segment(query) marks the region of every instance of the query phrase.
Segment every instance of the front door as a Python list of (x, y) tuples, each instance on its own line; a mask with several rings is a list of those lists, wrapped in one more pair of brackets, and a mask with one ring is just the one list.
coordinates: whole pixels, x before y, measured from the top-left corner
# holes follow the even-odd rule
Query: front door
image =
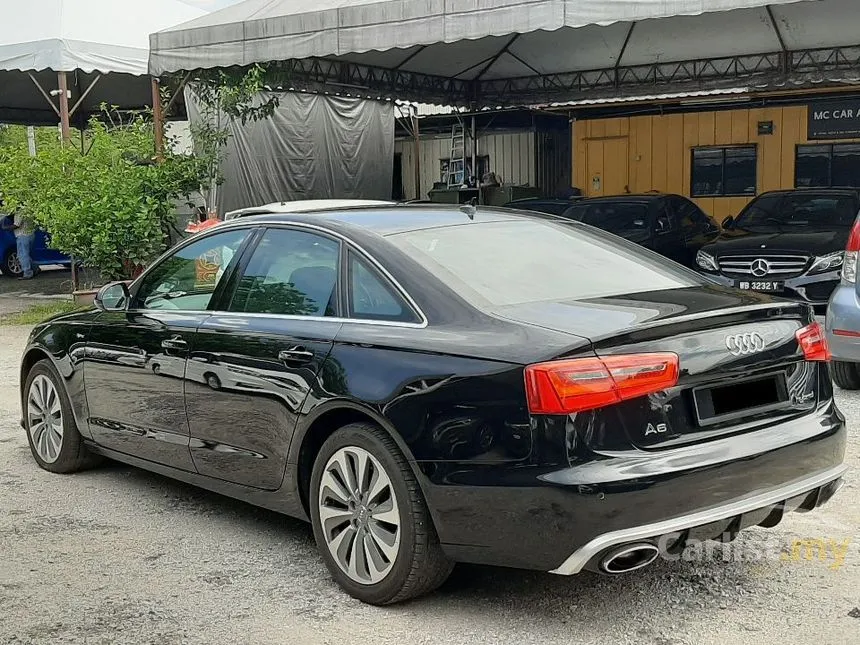
[(323, 396), (323, 367), (341, 325), (338, 292), (340, 269), (340, 241), (313, 231), (294, 228), (268, 228), (256, 247), (228, 286), (228, 293), (214, 314), (201, 325), (188, 363), (186, 397), (191, 439), (191, 455), (199, 473), (231, 482), (271, 491), (280, 487), (286, 470), (288, 451), (299, 415), (308, 398)]
[(103, 311), (93, 324), (85, 352), (84, 367), (88, 409), (88, 421), (94, 441), (108, 448), (151, 461), (190, 471), (194, 470), (189, 451), (188, 427), (184, 399), (184, 383), (187, 356), (193, 347), (196, 330), (209, 315), (208, 307), (234, 256), (249, 233), (249, 229), (240, 229), (208, 236), (181, 248), (164, 259), (146, 274), (132, 295), (132, 301), (126, 311)]

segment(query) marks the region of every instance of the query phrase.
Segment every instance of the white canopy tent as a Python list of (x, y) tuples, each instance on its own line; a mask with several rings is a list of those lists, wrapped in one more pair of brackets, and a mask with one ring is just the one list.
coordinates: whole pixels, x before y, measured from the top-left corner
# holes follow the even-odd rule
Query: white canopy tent
[(5, 10), (0, 25), (0, 121), (33, 124), (57, 123), (61, 118), (62, 103), (59, 87), (65, 77), (68, 88), (68, 101), (71, 119), (83, 120), (103, 102), (123, 108), (138, 108), (152, 103), (152, 87), (147, 68), (149, 34), (174, 24), (203, 16), (205, 12), (177, 0), (148, 0), (131, 4), (114, 0), (30, 0), (16, 3), (14, 10)]
[(493, 0), (319, 0), (311, 5), (291, 0), (249, 0), (151, 36), (150, 71), (156, 75), (192, 70), (278, 62), (270, 67), (282, 86), (358, 95), (475, 106), (522, 104), (654, 92), (656, 88), (691, 89), (737, 85), (741, 79), (755, 79), (758, 84), (815, 81), (858, 81), (860, 2), (854, 0)]

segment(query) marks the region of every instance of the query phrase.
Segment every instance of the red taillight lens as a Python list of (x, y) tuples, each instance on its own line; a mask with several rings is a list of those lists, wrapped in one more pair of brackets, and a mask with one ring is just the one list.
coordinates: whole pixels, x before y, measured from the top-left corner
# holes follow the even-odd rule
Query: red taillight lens
[(650, 353), (553, 361), (528, 366), (525, 370), (526, 389), (529, 411), (533, 414), (567, 414), (602, 407), (630, 399), (658, 392), (677, 385), (679, 373), (679, 357), (672, 353)]
[(797, 331), (796, 336), (798, 344), (803, 352), (806, 361), (829, 361), (831, 357), (823, 329), (819, 323), (815, 322)]
[(855, 252), (860, 251), (860, 218), (855, 223), (851, 231), (848, 242), (846, 247), (846, 251)]

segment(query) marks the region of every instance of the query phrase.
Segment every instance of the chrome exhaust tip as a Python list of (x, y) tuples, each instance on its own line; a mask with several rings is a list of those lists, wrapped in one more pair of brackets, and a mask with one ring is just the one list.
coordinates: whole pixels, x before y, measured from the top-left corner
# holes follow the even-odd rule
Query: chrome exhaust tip
[(621, 574), (643, 568), (654, 562), (660, 555), (659, 547), (649, 543), (639, 543), (620, 547), (610, 552), (600, 561), (600, 568), (602, 572), (610, 574)]

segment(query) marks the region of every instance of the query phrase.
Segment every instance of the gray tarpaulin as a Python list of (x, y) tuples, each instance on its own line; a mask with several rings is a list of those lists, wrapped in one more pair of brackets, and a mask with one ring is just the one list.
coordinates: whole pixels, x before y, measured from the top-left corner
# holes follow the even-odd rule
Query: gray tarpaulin
[[(230, 126), (231, 136), (222, 170), (226, 180), (219, 190), (218, 212), (222, 214), (231, 210), (274, 202), (305, 199), (346, 198), (391, 199), (394, 146), (394, 106), (391, 102), (369, 101), (352, 98), (299, 93), (282, 93), (280, 103), (272, 118), (244, 125), (237, 122)], [(193, 124), (201, 118), (199, 107), (186, 91), (189, 118)]]

